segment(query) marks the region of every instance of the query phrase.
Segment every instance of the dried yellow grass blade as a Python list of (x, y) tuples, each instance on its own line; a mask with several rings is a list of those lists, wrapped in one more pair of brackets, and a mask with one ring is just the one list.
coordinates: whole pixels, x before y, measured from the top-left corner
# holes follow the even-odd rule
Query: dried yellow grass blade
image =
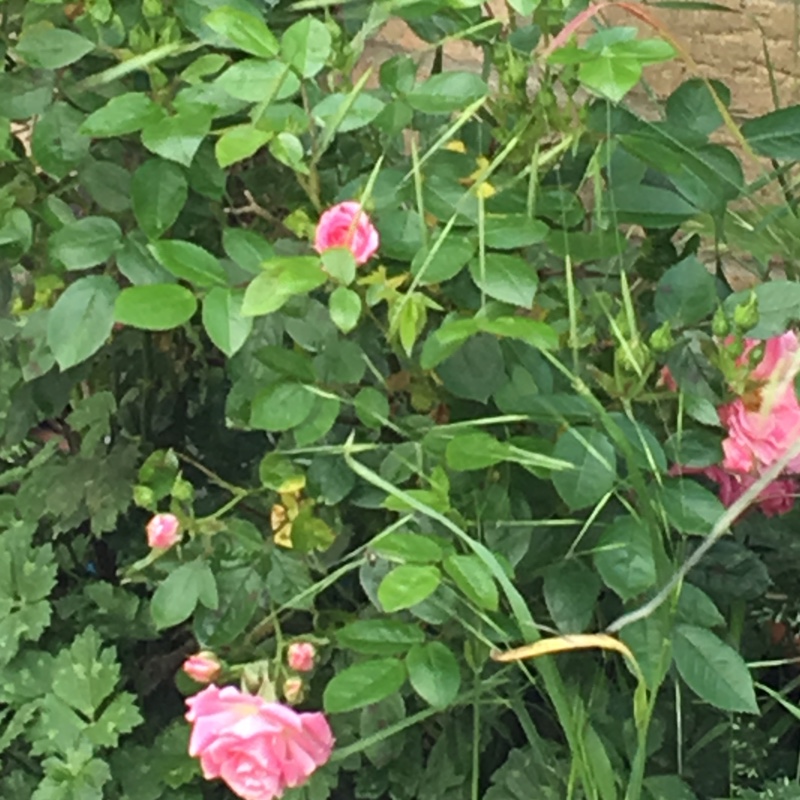
[(492, 659), (497, 662), (506, 663), (565, 652), (588, 649), (600, 649), (616, 651), (636, 665), (636, 660), (628, 647), (618, 639), (607, 634), (577, 634), (542, 639), (535, 643), (502, 652), (496, 651), (491, 654)]

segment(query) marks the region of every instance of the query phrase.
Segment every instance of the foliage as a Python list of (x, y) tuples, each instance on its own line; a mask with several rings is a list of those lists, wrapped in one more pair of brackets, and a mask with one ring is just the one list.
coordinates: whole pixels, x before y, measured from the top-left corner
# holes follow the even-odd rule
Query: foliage
[[(510, 21), (474, 2), (290, 3), (279, 0), (85, 0), (8, 0), (0, 10), (4, 70), (0, 78), (0, 522), (0, 796), (53, 800), (178, 800), (230, 797), (221, 783), (205, 783), (187, 749), (184, 697), (200, 689), (179, 667), (200, 649), (220, 657), (224, 680), (278, 699), (288, 696), (286, 650), (293, 641), (313, 642), (318, 655), (298, 703), (327, 712), (338, 742), (333, 759), (291, 798), (428, 799), (795, 797), (796, 716), (797, 511), (771, 518), (752, 508), (707, 553), (697, 548), (726, 532), (724, 505), (698, 471), (721, 462), (724, 433), (716, 411), (740, 380), (724, 337), (775, 337), (799, 319), (796, 200), (789, 176), (800, 155), (800, 106), (783, 108), (734, 128), (724, 85), (691, 78), (676, 89), (655, 118), (626, 100), (649, 66), (676, 56), (663, 35), (601, 24), (595, 8), (509, 0)], [(347, 247), (314, 253), (314, 226), (327, 207), (355, 199), (381, 235), (378, 255), (359, 267)], [(615, 644), (506, 664), (495, 653), (555, 635), (606, 631), (620, 635)], [(433, 59), (398, 54), (361, 73), (364, 49), (389, 20), (410, 26)], [(175, 547), (148, 549), (144, 526), (156, 512), (176, 515), (184, 537)], [(626, 624), (622, 615), (650, 602), (695, 551), (704, 557), (660, 604)], [(720, 266), (742, 255), (760, 282), (753, 294), (734, 292)], [(443, 68), (445, 49), (456, 41), (482, 55), (482, 72)], [(737, 150), (717, 143), (723, 125), (739, 137)], [(751, 182), (739, 158), (761, 167)], [(769, 273), (779, 258), (787, 279)]]

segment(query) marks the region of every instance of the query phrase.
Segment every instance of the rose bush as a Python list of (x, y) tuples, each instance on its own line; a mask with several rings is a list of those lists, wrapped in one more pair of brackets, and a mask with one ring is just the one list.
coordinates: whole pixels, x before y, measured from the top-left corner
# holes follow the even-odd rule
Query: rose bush
[[(0, 349), (0, 797), (40, 800), (326, 800), (507, 800), (524, 797), (629, 800), (795, 797), (798, 582), (798, 338), (797, 200), (791, 178), (799, 153), (800, 106), (784, 107), (735, 127), (726, 86), (693, 76), (644, 112), (636, 92), (650, 68), (677, 55), (650, 8), (621, 4), (643, 28), (604, 24), (605, 7), (511, 0), (505, 5), (443, 0), (337, 4), (275, 0), (94, 0), (72, 3), (11, 0), (0, 8)], [(386, 24), (415, 32), (423, 50), (377, 61), (369, 44)], [(452, 46), (473, 49), (481, 69), (449, 68)]]

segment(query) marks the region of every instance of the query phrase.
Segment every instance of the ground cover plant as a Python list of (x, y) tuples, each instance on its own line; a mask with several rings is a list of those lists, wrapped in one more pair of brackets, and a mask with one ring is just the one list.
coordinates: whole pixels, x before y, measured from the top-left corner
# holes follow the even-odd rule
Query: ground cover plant
[[(603, 6), (510, 0), (504, 16), (472, 0), (325, 3), (270, 0), (7, 0), (0, 8), (0, 349), (0, 796), (39, 800), (292, 799), (432, 800), (798, 798), (798, 479), (800, 455), (798, 225), (793, 166), (800, 157), (800, 107), (785, 107), (736, 126), (724, 84), (691, 76), (660, 105), (628, 102), (651, 65), (685, 56), (649, 7), (616, 2), (629, 23), (607, 25)], [(404, 53), (363, 71), (363, 52), (384, 24), (399, 17), (429, 46), (423, 64)], [(482, 56), (482, 72), (446, 68), (445, 44), (469, 41)], [(734, 291), (728, 278), (737, 262), (753, 276), (754, 288)]]

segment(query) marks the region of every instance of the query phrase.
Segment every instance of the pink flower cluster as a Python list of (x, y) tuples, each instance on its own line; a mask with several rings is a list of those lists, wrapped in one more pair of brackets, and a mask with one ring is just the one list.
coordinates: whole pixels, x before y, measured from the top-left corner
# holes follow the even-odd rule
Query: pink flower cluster
[[(759, 474), (784, 456), (800, 435), (800, 408), (794, 387), (794, 379), (798, 369), (792, 365), (800, 345), (796, 334), (791, 331), (766, 341), (763, 357), (750, 375), (754, 390), (719, 409), (720, 420), (729, 432), (723, 443), (725, 469), (738, 473)], [(758, 345), (758, 341), (748, 340), (739, 362), (744, 363), (754, 347)], [(800, 473), (800, 456), (793, 458), (787, 467), (789, 473)]]
[(363, 265), (375, 254), (379, 246), (379, 234), (358, 202), (348, 201), (337, 204), (326, 211), (321, 216), (316, 229), (315, 242), (315, 249), (321, 254), (328, 249), (341, 247), (350, 249), (357, 265)]
[[(721, 464), (698, 470), (676, 467), (673, 471), (678, 473), (701, 472), (717, 484), (720, 499), (727, 508), (749, 489), (763, 472), (785, 456), (800, 436), (800, 407), (794, 386), (798, 368), (794, 363), (800, 344), (796, 334), (791, 331), (765, 341), (763, 356), (748, 377), (748, 391), (718, 409), (719, 418), (728, 433), (722, 443), (724, 456)], [(767, 517), (784, 514), (792, 509), (800, 484), (794, 475), (800, 474), (800, 455), (790, 460), (783, 475), (769, 484), (759, 495), (755, 503)], [(737, 361), (739, 367), (746, 364), (754, 348), (762, 344), (756, 340), (746, 340), (744, 351)], [(660, 381), (673, 391), (676, 387), (674, 380), (665, 367)]]
[(334, 741), (328, 722), (322, 713), (300, 713), (285, 705), (244, 693), (232, 686), (220, 688), (212, 684), (187, 700), (188, 712), (185, 717), (192, 725), (188, 754), (199, 758), (205, 779), (221, 778), (236, 795), (244, 800), (271, 800), (281, 797), (286, 789), (303, 785), (315, 770), (327, 762), (331, 754)]

